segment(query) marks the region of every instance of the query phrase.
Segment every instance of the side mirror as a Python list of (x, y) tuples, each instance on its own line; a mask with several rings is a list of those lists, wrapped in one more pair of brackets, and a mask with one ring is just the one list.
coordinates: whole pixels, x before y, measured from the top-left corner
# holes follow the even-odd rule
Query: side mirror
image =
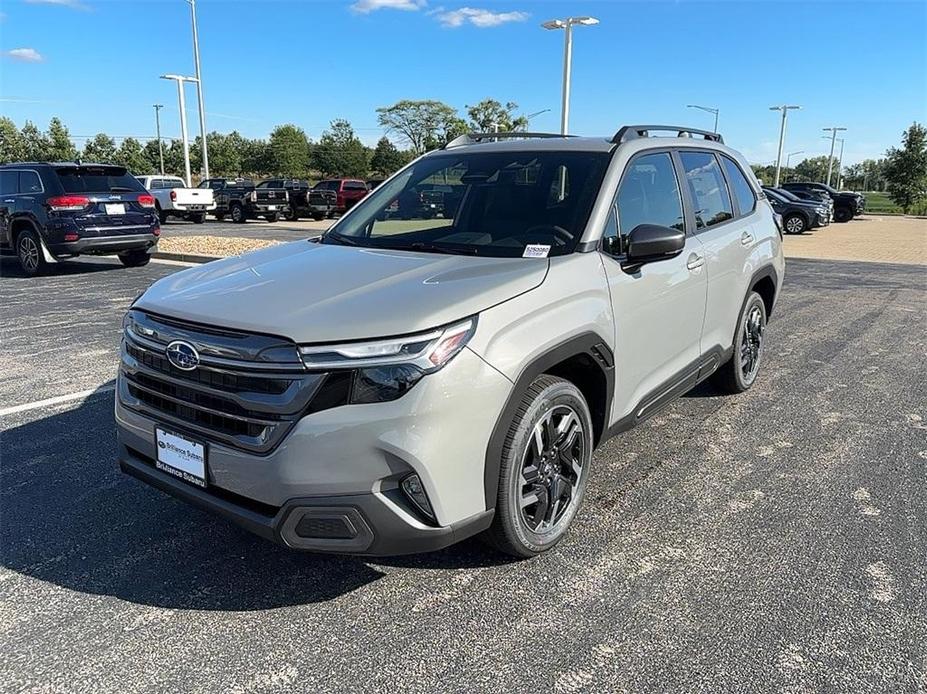
[(686, 239), (686, 232), (673, 228), (650, 224), (640, 224), (631, 231), (628, 238), (627, 264), (638, 266), (647, 263), (668, 259), (680, 254), (685, 247)]

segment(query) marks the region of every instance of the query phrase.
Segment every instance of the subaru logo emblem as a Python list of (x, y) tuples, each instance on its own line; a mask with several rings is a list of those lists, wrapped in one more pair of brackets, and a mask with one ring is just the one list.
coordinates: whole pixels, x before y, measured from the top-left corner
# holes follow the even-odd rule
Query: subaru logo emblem
[(178, 340), (172, 342), (167, 346), (166, 353), (167, 358), (170, 363), (177, 368), (184, 371), (192, 371), (198, 366), (200, 361), (198, 352), (192, 345), (187, 342)]

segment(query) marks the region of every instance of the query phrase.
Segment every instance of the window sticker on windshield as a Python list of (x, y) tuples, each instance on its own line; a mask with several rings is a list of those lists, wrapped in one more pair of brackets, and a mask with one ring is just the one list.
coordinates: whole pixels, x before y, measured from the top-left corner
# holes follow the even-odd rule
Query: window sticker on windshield
[(551, 246), (549, 245), (531, 244), (533, 245), (527, 245), (522, 256), (525, 258), (544, 258), (548, 257)]

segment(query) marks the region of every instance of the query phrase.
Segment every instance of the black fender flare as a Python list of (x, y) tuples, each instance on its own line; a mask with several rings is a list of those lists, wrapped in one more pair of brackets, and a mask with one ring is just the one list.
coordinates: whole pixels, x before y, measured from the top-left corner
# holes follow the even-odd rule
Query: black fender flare
[[(484, 489), (486, 509), (495, 508), (499, 482), (502, 452), (511, 422), (525, 394), (533, 381), (552, 367), (568, 359), (585, 354), (601, 369), (606, 380), (606, 398), (604, 414), (603, 432), (608, 429), (615, 379), (614, 356), (605, 339), (595, 332), (589, 331), (563, 341), (536, 358), (522, 369), (497, 420), (487, 446), (484, 469)], [(599, 441), (604, 437), (600, 434)]]

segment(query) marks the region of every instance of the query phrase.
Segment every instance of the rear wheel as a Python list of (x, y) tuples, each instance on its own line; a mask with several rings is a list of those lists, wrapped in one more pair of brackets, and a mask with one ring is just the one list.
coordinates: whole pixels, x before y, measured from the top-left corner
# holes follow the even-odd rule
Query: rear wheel
[(236, 203), (230, 207), (230, 212), (231, 220), (235, 223), (246, 223), (246, 216), (243, 208), (240, 204)]
[(168, 219), (169, 215), (161, 209), (160, 205), (156, 200), (156, 210), (160, 224), (165, 224)]
[(755, 381), (762, 362), (766, 322), (767, 318), (765, 304), (761, 296), (755, 292), (751, 292), (738, 320), (736, 337), (734, 341), (732, 357), (714, 374), (714, 380), (717, 386), (726, 392), (733, 393), (740, 393), (749, 389)]
[(190, 216), (191, 221), (196, 224), (201, 224), (205, 222), (206, 217), (205, 213), (195, 213)]
[(794, 213), (787, 216), (784, 221), (784, 227), (787, 234), (799, 234), (804, 233), (807, 229), (807, 224), (804, 217), (798, 213)]
[(565, 536), (580, 506), (588, 477), (593, 444), (591, 415), (583, 395), (572, 382), (543, 374), (531, 384), (513, 418), (503, 448), (496, 511), (492, 525), (486, 534), (486, 539), (500, 550), (517, 557), (525, 558), (535, 556), (552, 548)]
[(313, 220), (319, 222), (317, 221), (322, 221), (327, 216), (323, 213), (314, 213), (312, 216)]
[(299, 220), (299, 215), (295, 208), (290, 207), (282, 213), (282, 217), (287, 221), (292, 221), (294, 222)]
[(120, 260), (125, 267), (138, 267), (147, 265), (150, 261), (151, 257), (149, 253), (145, 250), (134, 250), (119, 255)]
[(276, 213), (272, 214), (266, 215), (265, 219), (269, 222), (274, 223), (278, 221), (279, 219), (279, 214)]
[(220, 222), (224, 221), (226, 215), (222, 213), (218, 213), (213, 215), (218, 222)]
[(34, 231), (27, 230), (20, 233), (17, 239), (16, 246), (17, 254), (21, 268), (26, 275), (31, 276), (36, 276), (44, 273), (47, 269), (48, 264), (45, 259), (42, 251), (40, 239)]

